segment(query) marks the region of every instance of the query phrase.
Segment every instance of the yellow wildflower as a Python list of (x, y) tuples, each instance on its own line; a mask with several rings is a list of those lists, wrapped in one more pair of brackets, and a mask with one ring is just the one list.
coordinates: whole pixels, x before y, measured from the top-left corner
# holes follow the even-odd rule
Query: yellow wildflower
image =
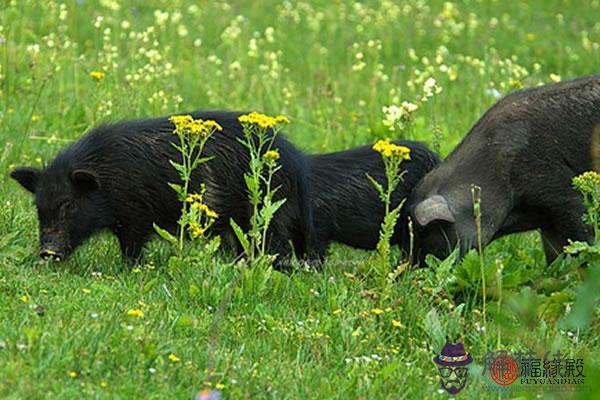
[(90, 294), (91, 292), (92, 291), (88, 288), (83, 288), (81, 289), (84, 294)]
[(217, 383), (215, 386), (216, 389), (221, 390), (225, 388), (225, 385), (222, 383)]
[(194, 222), (191, 222), (188, 226), (188, 230), (192, 238), (197, 238), (201, 236), (206, 232), (206, 228), (201, 227), (200, 225)]
[(339, 309), (334, 310), (333, 313), (335, 315), (341, 314), (342, 312), (342, 310), (338, 308)]
[(553, 73), (552, 72), (549, 76), (550, 80), (554, 82), (560, 82), (561, 80), (561, 76)]
[(402, 146), (397, 145), (390, 142), (389, 139), (377, 141), (373, 146), (373, 150), (380, 153), (385, 157), (389, 157), (396, 156), (401, 158), (405, 160), (410, 160), (410, 150), (408, 147)]
[(176, 354), (171, 353), (168, 357), (169, 360), (174, 363), (180, 362), (180, 358), (175, 355)]
[(268, 161), (275, 161), (279, 159), (280, 157), (280, 153), (276, 150), (269, 150), (263, 154), (263, 158)]
[(582, 174), (578, 176), (573, 179), (575, 182), (587, 182), (593, 184), (600, 185), (600, 174), (594, 171), (587, 171)]
[(187, 129), (189, 125), (193, 122), (193, 119), (191, 115), (174, 115), (169, 118), (170, 122), (174, 124), (177, 130), (183, 130)]
[(384, 313), (384, 310), (383, 310), (379, 308), (373, 308), (371, 311), (372, 313), (376, 315), (380, 315)]
[(192, 202), (191, 207), (192, 209), (196, 209), (200, 211), (203, 211), (208, 208), (205, 204), (199, 201), (197, 201), (193, 203)]
[(277, 124), (286, 123), (286, 124), (290, 122), (288, 118), (287, 117), (282, 115), (277, 115), (279, 116), (274, 117)]
[(78, 375), (76, 371), (71, 370), (71, 371), (68, 372), (68, 376), (72, 378), (76, 378)]
[(592, 195), (598, 193), (600, 184), (600, 174), (593, 171), (587, 171), (580, 175), (575, 177), (572, 179), (573, 185), (586, 195)]
[(108, 384), (106, 380), (101, 380), (100, 383), (100, 387), (105, 388), (109, 385)]
[(356, 279), (356, 275), (350, 272), (344, 271), (343, 273), (347, 278), (352, 279)]
[(213, 210), (207, 207), (206, 211), (205, 209), (205, 214), (210, 218), (214, 219), (218, 218), (218, 214)]
[(215, 121), (213, 120), (206, 120), (205, 122), (204, 120), (204, 125), (206, 128), (211, 129), (218, 131), (222, 131), (223, 130), (222, 126)]
[(208, 134), (208, 130), (205, 126), (202, 120), (194, 120), (188, 125), (187, 129), (189, 133), (197, 135), (204, 136)]
[(102, 80), (105, 76), (105, 72), (101, 71), (93, 71), (91, 72), (90, 72), (89, 76), (95, 80), (98, 81)]
[(200, 118), (195, 119), (190, 115), (174, 115), (169, 118), (169, 121), (175, 125), (174, 134), (186, 134), (197, 135), (207, 137), (215, 131), (221, 131), (224, 129), (216, 121), (210, 120), (205, 121)]
[(404, 328), (404, 325), (400, 322), (402, 321), (394, 320), (393, 318), (392, 322), (392, 326), (396, 328)]
[(128, 316), (141, 317), (144, 315), (144, 311), (140, 309), (130, 309), (132, 310), (128, 310), (127, 313)]
[(251, 112), (251, 113), (239, 116), (238, 119), (240, 123), (244, 124), (257, 125), (262, 128), (266, 129), (271, 128), (279, 124), (285, 123), (289, 123), (289, 119), (282, 115), (277, 116), (273, 117), (263, 114), (255, 112)]
[(41, 119), (41, 116), (37, 114), (33, 114), (31, 117), (31, 121), (34, 122), (35, 122)]
[(210, 218), (217, 219), (218, 215), (215, 211), (211, 209), (205, 204), (201, 202), (197, 201), (193, 203), (192, 203), (191, 207), (200, 211)]
[(24, 295), (20, 297), (20, 299), (22, 302), (26, 302), (25, 303), (29, 301), (29, 297), (26, 295)]
[(523, 84), (521, 80), (517, 79), (513, 79), (511, 78), (508, 83), (509, 86), (519, 89), (523, 88)]
[(202, 195), (197, 193), (193, 193), (195, 194), (190, 194), (187, 196), (186, 201), (191, 203), (198, 202), (202, 202)]

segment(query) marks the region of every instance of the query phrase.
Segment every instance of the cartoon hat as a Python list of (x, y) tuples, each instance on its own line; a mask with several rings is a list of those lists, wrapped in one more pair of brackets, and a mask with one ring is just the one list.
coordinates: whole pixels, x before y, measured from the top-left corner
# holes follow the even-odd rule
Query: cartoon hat
[(433, 358), (433, 361), (439, 365), (446, 366), (461, 366), (470, 364), (473, 360), (470, 354), (466, 353), (464, 349), (463, 343), (458, 343), (452, 344), (447, 342), (444, 346), (440, 354)]

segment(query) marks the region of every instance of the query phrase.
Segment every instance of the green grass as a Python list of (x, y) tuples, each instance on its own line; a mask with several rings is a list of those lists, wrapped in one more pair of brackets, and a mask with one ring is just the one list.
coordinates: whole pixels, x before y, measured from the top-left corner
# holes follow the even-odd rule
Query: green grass
[[(538, 236), (534, 233), (504, 238), (485, 249), (484, 265), (488, 286), (486, 335), (482, 332), (479, 256), (472, 254), (456, 268), (442, 262), (437, 268), (404, 272), (393, 285), (384, 285), (373, 269), (375, 253), (334, 246), (322, 271), (284, 274), (260, 268), (246, 273), (238, 283), (239, 269), (226, 254), (182, 268), (167, 268), (168, 248), (157, 240), (150, 245), (143, 265), (133, 269), (121, 260), (116, 240), (106, 234), (93, 238), (64, 263), (41, 262), (37, 256), (37, 220), (31, 197), (6, 174), (14, 165), (44, 165), (66, 144), (100, 121), (168, 114), (197, 108), (250, 110), (289, 115), (288, 138), (308, 152), (340, 150), (388, 136), (421, 140), (448, 154), (495, 99), (489, 92), (493, 87), (504, 95), (518, 87), (550, 82), (552, 73), (564, 79), (595, 73), (600, 62), (600, 3), (548, 0), (521, 2), (460, 1), (445, 6), (443, 1), (364, 2), (227, 2), (149, 1), (82, 1), (61, 5), (53, 1), (5, 1), (0, 4), (0, 146), (0, 284), (0, 397), (13, 399), (64, 398), (189, 398), (208, 382), (224, 384), (224, 398), (444, 398), (432, 359), (447, 338), (463, 341), (476, 360), (463, 398), (491, 398), (478, 375), (487, 349), (532, 350), (541, 355), (552, 349), (585, 360), (587, 386), (595, 390), (600, 374), (597, 311), (586, 331), (571, 332), (558, 328), (582, 280), (568, 259), (546, 268)], [(415, 111), (414, 130), (389, 134), (383, 124), (382, 106), (418, 100), (424, 79), (434, 76), (444, 91)], [(502, 303), (496, 277), (498, 259), (502, 264)], [(230, 295), (221, 318), (215, 313), (224, 297)], [(366, 66), (353, 71), (359, 51)], [(97, 82), (88, 74), (103, 70), (107, 74)], [(126, 315), (132, 308), (145, 311), (142, 317)], [(545, 392), (543, 398), (570, 396)], [(442, 131), (439, 143), (434, 140), (435, 129)], [(214, 366), (213, 377), (205, 372)]]

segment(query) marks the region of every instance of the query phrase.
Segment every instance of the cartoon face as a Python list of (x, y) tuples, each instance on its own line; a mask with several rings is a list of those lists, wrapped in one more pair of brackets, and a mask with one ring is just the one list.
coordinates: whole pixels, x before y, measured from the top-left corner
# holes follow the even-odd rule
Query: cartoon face
[(440, 379), (441, 387), (451, 394), (456, 394), (460, 392), (465, 386), (467, 381), (468, 373), (468, 368), (465, 366), (443, 366), (439, 365), (438, 368)]

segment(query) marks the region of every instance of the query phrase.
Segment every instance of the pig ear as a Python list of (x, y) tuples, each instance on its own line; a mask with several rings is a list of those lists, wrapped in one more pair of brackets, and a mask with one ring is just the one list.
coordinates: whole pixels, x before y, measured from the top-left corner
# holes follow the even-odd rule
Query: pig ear
[(10, 173), (11, 178), (15, 179), (15, 180), (31, 193), (35, 193), (36, 188), (40, 172), (38, 170), (28, 167), (19, 167)]
[(430, 222), (438, 220), (454, 223), (455, 219), (451, 211), (445, 198), (440, 195), (434, 195), (422, 201), (415, 206), (414, 213), (416, 221), (422, 226), (427, 226)]
[(75, 169), (71, 174), (71, 180), (77, 189), (85, 191), (95, 190), (99, 188), (99, 183), (98, 176), (92, 171), (84, 169)]

